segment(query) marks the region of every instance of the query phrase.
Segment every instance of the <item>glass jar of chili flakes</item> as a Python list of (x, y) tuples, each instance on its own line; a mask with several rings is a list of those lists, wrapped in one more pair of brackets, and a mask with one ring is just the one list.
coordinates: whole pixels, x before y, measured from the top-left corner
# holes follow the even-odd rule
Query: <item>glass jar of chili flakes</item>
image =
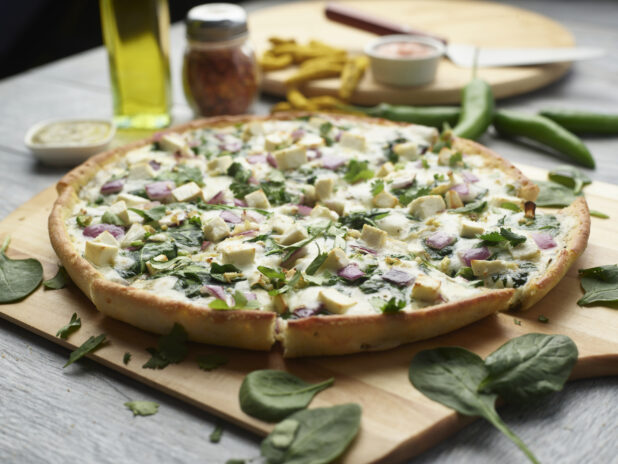
[(200, 5), (189, 10), (186, 21), (187, 41), (183, 67), (183, 85), (186, 98), (195, 113), (204, 116), (247, 113), (257, 96), (259, 83), (259, 70), (253, 49), (248, 42), (247, 16), (243, 8), (237, 5), (222, 3)]

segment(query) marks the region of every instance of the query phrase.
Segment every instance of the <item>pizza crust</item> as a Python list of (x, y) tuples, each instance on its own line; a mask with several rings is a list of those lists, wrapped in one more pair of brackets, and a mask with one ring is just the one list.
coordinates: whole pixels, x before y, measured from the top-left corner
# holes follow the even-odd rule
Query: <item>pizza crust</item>
[[(563, 276), (585, 247), (589, 233), (590, 221), (585, 200), (580, 199), (561, 213), (576, 216), (578, 220), (578, 227), (571, 231), (565, 247), (544, 275), (530, 282), (519, 293), (512, 289), (490, 290), (473, 298), (398, 314), (350, 316), (320, 316), (288, 321), (277, 328), (277, 313), (253, 310), (233, 311), (217, 311), (201, 305), (161, 297), (152, 292), (122, 285), (108, 280), (77, 252), (69, 237), (65, 222), (69, 218), (78, 199), (77, 192), (92, 179), (101, 168), (129, 151), (154, 142), (160, 134), (98, 155), (68, 173), (57, 184), (58, 198), (48, 219), (51, 243), (71, 278), (102, 313), (148, 331), (161, 334), (168, 333), (174, 323), (182, 324), (193, 341), (258, 350), (269, 350), (278, 338), (284, 347), (284, 357), (344, 354), (387, 349), (403, 344), (432, 337), (455, 330), (498, 311), (510, 308), (527, 309), (543, 297)], [(535, 200), (539, 189), (513, 165), (485, 147), (468, 140), (455, 139), (454, 149), (483, 156), (493, 166), (501, 170), (519, 184), (518, 196), (526, 200)], [(202, 119), (170, 129), (164, 133), (183, 132), (204, 127), (215, 127), (252, 121), (293, 119), (309, 113), (294, 113), (275, 117), (239, 116)], [(359, 120), (391, 125), (407, 125), (384, 120), (349, 116), (328, 115), (336, 119)]]

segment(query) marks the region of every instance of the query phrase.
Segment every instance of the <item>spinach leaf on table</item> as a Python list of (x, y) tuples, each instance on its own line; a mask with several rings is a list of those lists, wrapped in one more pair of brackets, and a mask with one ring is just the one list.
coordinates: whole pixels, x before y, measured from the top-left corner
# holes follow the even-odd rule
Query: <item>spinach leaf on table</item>
[(196, 359), (198, 365), (200, 369), (207, 371), (211, 371), (217, 368), (226, 364), (229, 360), (228, 358), (220, 354), (216, 353), (208, 353), (210, 354), (199, 355)]
[(531, 333), (510, 340), (488, 356), (484, 362), (489, 373), (479, 386), (480, 391), (496, 393), (508, 401), (525, 401), (557, 391), (562, 389), (569, 376), (578, 356), (578, 351), (576, 345), (570, 338), (563, 335), (551, 335)]
[(568, 165), (562, 165), (557, 167), (548, 173), (549, 180), (563, 185), (573, 190), (573, 194), (579, 194), (584, 186), (591, 184), (591, 179), (578, 169)]
[(105, 342), (106, 338), (106, 334), (101, 334), (96, 337), (92, 336), (87, 340), (83, 344), (70, 354), (69, 359), (63, 367), (64, 368), (70, 365), (84, 356), (95, 351), (97, 349)]
[(43, 281), (43, 285), (47, 288), (52, 289), (61, 289), (65, 287), (67, 283), (70, 279), (66, 271), (63, 266), (59, 266), (57, 273), (54, 277), (48, 280)]
[(538, 463), (537, 459), (521, 440), (502, 421), (495, 409), (496, 393), (478, 392), (478, 386), (487, 376), (489, 372), (482, 359), (475, 354), (463, 348), (457, 347), (444, 347), (419, 352), (411, 362), (409, 370), (409, 378), (412, 384), (422, 393), (429, 398), (468, 416), (480, 416), (487, 420), (516, 444), (533, 463)]
[(331, 462), (342, 454), (357, 434), (360, 426), (361, 408), (358, 404), (349, 403), (326, 408), (318, 408), (298, 411), (275, 426), (273, 430), (264, 440), (261, 445), (261, 455), (267, 459), (268, 464), (281, 464), (285, 463), (304, 464), (326, 464)]
[(295, 376), (284, 371), (276, 370), (259, 370), (249, 373), (244, 379), (239, 392), (240, 408), (247, 414), (268, 422), (275, 422), (284, 418), (297, 411), (306, 407), (317, 393), (334, 384), (334, 378), (315, 384), (310, 384)]
[(0, 303), (9, 303), (21, 300), (33, 292), (38, 287), (42, 280), (43, 274), (42, 264), (38, 260), (30, 258), (19, 260), (14, 260), (7, 257), (5, 253), (10, 241), (7, 237), (0, 249)]
[(614, 308), (618, 308), (618, 265), (606, 265), (597, 267), (579, 270), (580, 281), (582, 287), (585, 292), (584, 296), (576, 303), (581, 306), (602, 305)]
[(188, 334), (182, 325), (175, 323), (169, 334), (161, 336), (158, 341), (157, 348), (147, 348), (147, 351), (153, 356), (141, 367), (153, 369), (162, 369), (171, 363), (179, 363), (186, 358), (188, 351)]
[(70, 320), (68, 324), (59, 329), (55, 336), (63, 339), (67, 339), (69, 335), (78, 330), (81, 326), (81, 319), (77, 315), (77, 313), (73, 313)]
[(572, 189), (560, 184), (554, 182), (537, 181), (535, 182), (540, 188), (538, 196), (535, 202), (538, 207), (564, 207), (568, 206), (582, 194), (576, 194)]

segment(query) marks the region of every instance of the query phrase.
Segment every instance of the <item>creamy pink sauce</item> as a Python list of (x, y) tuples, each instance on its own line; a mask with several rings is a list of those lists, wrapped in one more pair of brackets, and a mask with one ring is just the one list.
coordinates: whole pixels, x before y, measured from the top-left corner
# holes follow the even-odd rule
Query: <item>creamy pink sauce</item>
[(383, 44), (375, 48), (376, 54), (390, 58), (418, 58), (427, 56), (435, 52), (435, 49), (431, 46), (416, 42), (405, 42), (392, 42)]

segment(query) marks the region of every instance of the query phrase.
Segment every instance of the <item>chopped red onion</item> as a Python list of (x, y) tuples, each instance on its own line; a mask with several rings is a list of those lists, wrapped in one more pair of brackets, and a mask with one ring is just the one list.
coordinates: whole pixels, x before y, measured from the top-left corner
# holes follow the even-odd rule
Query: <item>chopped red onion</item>
[(434, 249), (440, 250), (451, 244), (455, 241), (455, 238), (444, 233), (439, 231), (426, 238), (425, 241), (427, 245)]
[(277, 164), (276, 160), (272, 154), (270, 153), (268, 153), (267, 157), (267, 161), (270, 166), (274, 168), (277, 168)]
[(234, 198), (234, 205), (237, 206), (242, 207), (246, 207), (247, 205), (247, 203), (243, 200)]
[(457, 184), (453, 186), (450, 190), (452, 190), (459, 194), (459, 196), (463, 198), (463, 197), (468, 196), (470, 192), (469, 186), (466, 182), (461, 184)]
[(214, 137), (220, 141), (224, 141), (225, 139), (225, 134), (220, 133), (216, 133), (215, 132)]
[(296, 260), (301, 258), (307, 255), (307, 251), (306, 247), (303, 247), (298, 249), (291, 254), (289, 258), (281, 263), (281, 267), (288, 269), (294, 264)]
[(376, 250), (359, 245), (353, 245), (352, 243), (351, 247), (358, 250), (359, 251), (364, 254), (368, 254), (377, 255), (378, 253)]
[(419, 168), (419, 169), (424, 167), (423, 164), (422, 160), (419, 160), (418, 162), (414, 164), (414, 167)]
[(322, 154), (320, 150), (311, 149), (307, 149), (306, 152), (308, 160), (312, 160), (317, 159), (322, 157)]
[(160, 181), (152, 183), (146, 185), (145, 188), (147, 196), (152, 200), (163, 200), (170, 196), (173, 188), (173, 183), (166, 181)]
[(462, 171), (462, 173), (461, 173), (466, 182), (470, 183), (474, 183), (479, 181), (479, 178), (474, 174), (470, 172), (466, 171)]
[(259, 185), (259, 183), (257, 179), (255, 177), (251, 176), (248, 180), (248, 183), (254, 185)]
[(101, 190), (100, 188), (100, 193), (104, 195), (121, 192), (124, 186), (124, 180), (118, 179), (109, 181), (102, 185)]
[(153, 140), (156, 142), (160, 141), (163, 135), (165, 135), (165, 132), (158, 132), (153, 135)]
[(224, 204), (226, 203), (225, 198), (225, 193), (224, 191), (220, 191), (212, 197), (207, 203), (217, 205)]
[(230, 211), (221, 211), (220, 216), (225, 222), (233, 224), (238, 224), (242, 222), (242, 219), (238, 216)]
[(548, 249), (553, 248), (557, 246), (557, 244), (551, 234), (547, 232), (532, 232), (531, 235), (533, 239), (537, 245), (540, 249)]
[(223, 151), (231, 152), (235, 152), (239, 151), (242, 147), (242, 143), (240, 141), (234, 140), (230, 140), (232, 141), (226, 141), (225, 143), (219, 144), (219, 149)]
[(314, 316), (318, 314), (322, 311), (323, 307), (320, 303), (309, 307), (305, 306), (301, 306), (293, 310), (293, 316), (296, 318), (304, 318)]
[(212, 243), (213, 242), (207, 241), (203, 241), (200, 248), (202, 252), (203, 251), (206, 250)]
[(249, 210), (243, 210), (243, 215), (245, 218), (257, 223), (260, 223), (264, 221), (264, 217), (262, 214)]
[(397, 285), (400, 286), (407, 286), (412, 283), (415, 279), (415, 277), (401, 270), (395, 269), (391, 269), (382, 275), (382, 279)]
[(297, 141), (301, 139), (305, 134), (306, 133), (304, 129), (299, 128), (292, 131), (291, 136), (293, 140), (293, 141)]
[(302, 205), (297, 205), (298, 209), (298, 214), (302, 215), (303, 216), (309, 216), (311, 213), (313, 209), (313, 208), (308, 206)]
[(243, 236), (254, 235), (259, 231), (256, 229), (250, 229), (242, 232), (232, 234), (234, 235), (237, 236)]
[(155, 160), (151, 160), (147, 163), (152, 167), (153, 170), (159, 170), (161, 166), (161, 163), (160, 163)]
[(343, 131), (339, 131), (335, 136), (335, 140), (338, 142), (339, 142), (343, 133)]
[(257, 296), (255, 293), (251, 292), (244, 292), (244, 295), (248, 302), (249, 301), (253, 301), (257, 300)]
[(399, 189), (406, 188), (412, 185), (415, 177), (414, 174), (408, 174), (408, 176), (404, 177), (404, 176), (397, 178), (392, 182), (391, 187), (391, 188), (395, 189)]
[(491, 255), (491, 253), (487, 247), (481, 247), (477, 248), (473, 248), (466, 251), (460, 254), (460, 259), (466, 266), (470, 266), (472, 260), (487, 260)]
[(265, 155), (259, 154), (255, 154), (257, 155), (252, 155), (247, 157), (247, 162), (251, 164), (254, 164), (263, 163), (267, 162), (267, 158)]
[(83, 232), (83, 236), (95, 238), (99, 235), (105, 231), (109, 232), (112, 235), (117, 239), (124, 235), (124, 230), (122, 227), (110, 224), (101, 223), (101, 224), (90, 225), (84, 228)]
[(214, 285), (206, 285), (202, 287), (202, 291), (203, 293), (207, 293), (217, 298), (227, 302), (226, 294), (222, 286)]
[(327, 157), (324, 157), (322, 163), (322, 167), (326, 169), (335, 170), (342, 166), (346, 163), (346, 159), (341, 157), (331, 156)]
[(365, 274), (359, 267), (357, 263), (351, 263), (341, 269), (337, 272), (338, 276), (342, 277), (347, 280), (354, 281), (364, 276)]

